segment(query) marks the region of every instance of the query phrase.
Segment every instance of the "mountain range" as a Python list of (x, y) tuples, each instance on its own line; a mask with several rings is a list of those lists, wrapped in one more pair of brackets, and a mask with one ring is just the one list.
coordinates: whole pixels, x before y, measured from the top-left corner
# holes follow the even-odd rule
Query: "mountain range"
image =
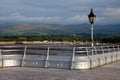
[[(11, 23), (7, 22), (9, 23), (0, 23), (0, 30), (1, 34), (0, 32), (1, 35), (5, 34), (18, 35), (24, 34), (27, 35), (74, 35), (89, 36), (90, 34), (90, 24), (71, 24), (67, 25), (57, 24), (46, 24), (30, 23)], [(109, 36), (114, 35), (112, 36), (120, 35), (120, 24), (113, 24), (111, 25), (94, 25), (94, 34), (97, 36)]]

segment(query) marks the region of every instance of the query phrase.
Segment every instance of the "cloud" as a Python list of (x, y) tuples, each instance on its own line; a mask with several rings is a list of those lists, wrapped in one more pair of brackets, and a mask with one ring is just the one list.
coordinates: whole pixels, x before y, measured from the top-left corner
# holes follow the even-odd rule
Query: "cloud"
[(100, 12), (103, 12), (102, 14), (100, 13), (100, 15), (97, 15), (96, 22), (96, 23), (101, 24), (120, 24), (120, 8), (105, 8), (107, 9), (103, 9), (105, 10)]
[(36, 22), (53, 23), (62, 23), (66, 24), (73, 23), (84, 23), (88, 22), (87, 14), (88, 16), (91, 7), (92, 8), (93, 8), (95, 13), (97, 17), (96, 20), (96, 24), (100, 24), (102, 23), (107, 24), (111, 23), (113, 24), (120, 23), (120, 18), (119, 20), (120, 14), (120, 9), (119, 0), (99, 0), (0, 0), (0, 11), (1, 9), (0, 16), (0, 21), (15, 21), (32, 22)]
[(75, 24), (76, 23), (77, 24), (82, 23), (86, 23), (87, 21), (88, 20), (86, 15), (81, 15), (83, 16), (77, 15), (70, 17), (65, 20), (65, 22), (71, 24)]
[(17, 13), (12, 14), (9, 16), (4, 16), (0, 17), (0, 21), (11, 21), (24, 22), (34, 22), (47, 23), (56, 23), (65, 24), (69, 24), (74, 23), (72, 24), (79, 23), (77, 24), (81, 23), (85, 23), (87, 18), (87, 16), (85, 15), (79, 16), (81, 15), (77, 15), (65, 18), (56, 16), (50, 17), (32, 17), (24, 16), (17, 12)]
[(107, 16), (120, 16), (120, 8), (107, 8), (104, 14)]
[(48, 23), (58, 23), (61, 18), (62, 17), (56, 17), (58, 16), (52, 17), (30, 17), (24, 16), (19, 13), (13, 13), (15, 14), (11, 14), (10, 16), (4, 16), (0, 17), (0, 21), (11, 21), (24, 22), (35, 22)]
[[(30, 22), (35, 23), (48, 23), (53, 24), (51, 23), (56, 24), (76, 24), (89, 23), (88, 20), (88, 16), (86, 15), (77, 15), (66, 17), (67, 18), (56, 16), (51, 16), (43, 17), (45, 16), (37, 17), (25, 16), (19, 13), (20, 12), (15, 12), (17, 13), (14, 13), (8, 16), (1, 16), (0, 18), (0, 22), (4, 22), (8, 21), (15, 22), (23, 22), (32, 23)], [(119, 19), (120, 15), (117, 13), (119, 13), (119, 10), (117, 10), (118, 12), (110, 13), (112, 14), (107, 15), (108, 17), (101, 16), (97, 16), (95, 22), (95, 24), (119, 24), (120, 22), (120, 17)], [(104, 16), (106, 13), (105, 11)]]

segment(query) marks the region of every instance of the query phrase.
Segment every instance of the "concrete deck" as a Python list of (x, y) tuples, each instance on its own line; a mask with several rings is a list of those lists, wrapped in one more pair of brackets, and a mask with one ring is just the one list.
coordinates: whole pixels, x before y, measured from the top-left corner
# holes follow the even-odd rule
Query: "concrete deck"
[(18, 67), (0, 68), (0, 80), (120, 80), (120, 61), (110, 64), (97, 68), (89, 70), (74, 70), (58, 69), (52, 69), (36, 68), (32, 68), (22, 67)]

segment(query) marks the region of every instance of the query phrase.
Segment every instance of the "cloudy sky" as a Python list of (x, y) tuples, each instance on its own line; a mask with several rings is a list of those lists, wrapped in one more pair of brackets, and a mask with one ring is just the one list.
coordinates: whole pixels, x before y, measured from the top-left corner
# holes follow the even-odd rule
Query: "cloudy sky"
[(49, 23), (66, 24), (75, 24), (88, 23), (88, 17), (87, 17), (89, 13), (91, 8), (93, 8), (94, 12), (95, 13), (97, 17), (96, 18), (96, 24), (120, 24), (120, 0), (0, 0), (0, 22), (12, 21), (17, 22), (32, 22), (45, 23)]

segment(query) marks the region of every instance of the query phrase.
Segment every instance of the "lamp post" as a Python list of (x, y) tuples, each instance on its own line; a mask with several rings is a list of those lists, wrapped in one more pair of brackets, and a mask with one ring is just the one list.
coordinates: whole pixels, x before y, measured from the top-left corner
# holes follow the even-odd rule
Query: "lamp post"
[(91, 11), (89, 15), (88, 16), (89, 21), (91, 25), (91, 46), (93, 49), (94, 45), (94, 41), (93, 34), (94, 26), (93, 26), (96, 16), (95, 14), (94, 16), (93, 9), (91, 7)]

